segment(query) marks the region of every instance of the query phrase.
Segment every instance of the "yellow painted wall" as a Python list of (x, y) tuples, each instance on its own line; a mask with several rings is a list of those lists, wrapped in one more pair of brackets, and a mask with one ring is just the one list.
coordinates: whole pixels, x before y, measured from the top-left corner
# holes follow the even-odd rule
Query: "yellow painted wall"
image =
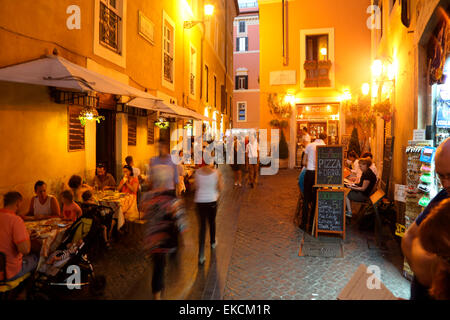
[(73, 173), (89, 179), (93, 176), (95, 169), (95, 137), (95, 125), (88, 124), (86, 128), (86, 146), (85, 151), (68, 152), (68, 143), (67, 106), (49, 102), (47, 88), (42, 86), (22, 85), (0, 82), (0, 147), (3, 151), (0, 163), (0, 194), (13, 190), (20, 191), (26, 200), (23, 208), (29, 206), (29, 199), (34, 193), (34, 183), (38, 180), (44, 180), (48, 185), (48, 191), (56, 195), (60, 193), (62, 183), (67, 181)]
[[(394, 117), (391, 124), (391, 135), (395, 137), (393, 160), (393, 177), (390, 184), (406, 184), (406, 155), (405, 150), (409, 140), (413, 140), (413, 129), (425, 129), (425, 125), (431, 124), (431, 118), (427, 113), (430, 106), (429, 99), (426, 95), (428, 84), (421, 76), (425, 75), (426, 65), (426, 59), (419, 61), (419, 54), (422, 49), (420, 41), (434, 11), (439, 4), (447, 2), (438, 0), (422, 1), (410, 1), (412, 15), (411, 24), (408, 29), (401, 24), (401, 8), (398, 3), (389, 11), (389, 0), (382, 0), (384, 26), (382, 39), (378, 31), (374, 31), (373, 36), (373, 58), (389, 57), (398, 62), (398, 68), (396, 73), (395, 92), (391, 99), (394, 111)], [(379, 147), (377, 151), (379, 158), (384, 150)], [(379, 145), (382, 137), (376, 137)], [(408, 30), (415, 30), (412, 34)]]
[[(203, 8), (200, 0), (197, 14), (192, 16), (186, 0), (161, 1), (157, 0), (127, 0), (126, 15), (126, 59), (124, 67), (94, 53), (94, 10), (95, 0), (60, 0), (56, 1), (38, 0), (11, 1), (1, 0), (0, 20), (2, 27), (0, 31), (0, 67), (18, 64), (50, 54), (57, 48), (60, 56), (72, 62), (117, 80), (153, 94), (162, 92), (175, 98), (177, 104), (183, 106), (183, 93), (189, 93), (189, 47), (191, 42), (197, 49), (197, 96), (184, 105), (203, 114), (205, 102), (200, 100), (200, 74), (203, 70), (201, 60), (201, 24), (183, 33), (184, 20), (200, 20)], [(45, 87), (0, 82), (0, 147), (6, 151), (1, 161), (0, 195), (11, 189), (17, 189), (29, 198), (32, 194), (34, 182), (38, 179), (46, 180), (52, 193), (59, 192), (60, 183), (73, 174), (80, 174), (90, 181), (95, 169), (96, 132), (94, 123), (88, 123), (86, 133), (86, 151), (68, 153), (67, 148), (67, 106), (52, 103)], [(139, 117), (136, 147), (127, 146), (127, 115), (117, 114), (116, 137), (117, 167), (121, 167), (127, 154), (134, 157), (135, 163), (143, 172), (149, 159), (156, 154), (156, 145), (147, 145), (147, 120)], [(175, 21), (175, 90), (170, 90), (162, 86), (162, 18), (163, 10)], [(204, 62), (210, 67), (209, 96), (213, 97), (213, 74), (217, 74), (217, 104), (220, 111), (220, 84), (224, 83), (225, 67), (207, 40), (204, 45)], [(138, 11), (143, 12), (155, 25), (155, 36), (153, 45), (138, 34)], [(78, 5), (81, 10), (81, 30), (69, 30), (66, 26), (66, 21), (69, 16), (66, 12), (69, 5)], [(230, 61), (228, 73), (232, 74), (232, 22), (235, 14), (234, 1), (225, 1), (229, 11), (228, 53), (231, 57), (224, 59)], [(214, 19), (220, 19), (219, 29), (225, 30), (225, 10), (220, 0), (214, 1), (216, 7)], [(228, 93), (232, 94), (233, 80), (228, 77), (226, 81)], [(155, 128), (156, 141), (159, 129)], [(224, 37), (218, 40), (224, 42)]]
[[(282, 49), (282, 11), (281, 2), (259, 1), (260, 23), (260, 80), (261, 95), (260, 128), (269, 128), (269, 123), (272, 118), (267, 105), (268, 93), (295, 94), (298, 103), (307, 103), (320, 102), (325, 99), (329, 102), (339, 102), (344, 89), (348, 88), (355, 92), (360, 90), (362, 83), (369, 82), (370, 76), (371, 33), (366, 24), (368, 16), (365, 11), (370, 4), (370, 0), (319, 0), (315, 1), (288, 1), (288, 66), (283, 66)], [(321, 29), (323, 28), (334, 28), (335, 87), (331, 89), (301, 89), (300, 82), (300, 73), (303, 68), (300, 56), (300, 31), (304, 29)], [(296, 70), (296, 85), (270, 86), (270, 71)], [(286, 129), (286, 139), (291, 142), (290, 154), (294, 153), (290, 129)], [(341, 114), (341, 120), (344, 120)]]

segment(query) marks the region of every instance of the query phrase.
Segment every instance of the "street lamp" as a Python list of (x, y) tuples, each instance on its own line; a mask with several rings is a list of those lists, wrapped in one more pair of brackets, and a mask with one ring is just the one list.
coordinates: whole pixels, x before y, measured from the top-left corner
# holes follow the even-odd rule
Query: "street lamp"
[(214, 6), (211, 4), (206, 4), (204, 7), (204, 17), (206, 17), (202, 20), (194, 21), (184, 21), (184, 25), (183, 25), (185, 29), (190, 29), (196, 25), (200, 23), (203, 24), (207, 19), (208, 18), (212, 16), (214, 12)]
[(367, 96), (369, 94), (370, 90), (370, 85), (368, 83), (364, 83), (362, 86), (362, 92), (364, 96)]

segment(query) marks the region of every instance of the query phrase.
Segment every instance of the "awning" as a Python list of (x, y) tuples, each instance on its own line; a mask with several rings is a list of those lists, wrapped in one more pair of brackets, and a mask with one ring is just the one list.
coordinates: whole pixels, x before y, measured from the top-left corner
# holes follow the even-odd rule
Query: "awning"
[(129, 102), (127, 105), (140, 108), (151, 110), (157, 110), (161, 111), (161, 116), (171, 117), (175, 117), (191, 119), (206, 121), (211, 121), (213, 120), (192, 110), (172, 104), (167, 104), (161, 101), (155, 102), (151, 100), (142, 98), (136, 98)]
[(14, 82), (62, 88), (71, 89), (81, 91), (94, 91), (131, 97), (133, 98), (138, 97), (149, 99), (154, 101), (159, 99), (152, 95), (128, 85), (122, 83), (109, 77), (82, 67), (67, 60), (61, 57), (53, 55), (47, 55), (47, 57), (11, 66), (0, 68), (0, 81)]

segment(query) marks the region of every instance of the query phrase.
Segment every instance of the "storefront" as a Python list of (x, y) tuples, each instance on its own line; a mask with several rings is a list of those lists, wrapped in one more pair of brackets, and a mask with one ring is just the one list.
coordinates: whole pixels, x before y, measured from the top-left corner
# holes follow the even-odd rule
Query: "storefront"
[(304, 132), (303, 129), (307, 128), (312, 142), (317, 139), (320, 133), (326, 133), (328, 137), (327, 145), (339, 144), (340, 138), (339, 126), (340, 116), (340, 103), (330, 103), (328, 104), (298, 104), (297, 107), (296, 130), (296, 158), (295, 163), (297, 168), (301, 166), (301, 157), (303, 150), (302, 141)]

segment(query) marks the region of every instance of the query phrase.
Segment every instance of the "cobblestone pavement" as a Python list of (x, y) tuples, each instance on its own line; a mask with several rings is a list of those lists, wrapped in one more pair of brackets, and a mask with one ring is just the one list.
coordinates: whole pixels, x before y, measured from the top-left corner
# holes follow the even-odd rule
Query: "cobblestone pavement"
[(389, 242), (389, 251), (382, 252), (368, 242), (370, 235), (359, 232), (354, 226), (347, 229), (347, 236), (344, 242), (344, 258), (300, 257), (298, 255), (303, 232), (292, 223), (295, 210), (298, 192), (297, 182), (298, 170), (280, 170), (279, 175), (261, 177), (259, 187), (249, 190), (241, 205), (231, 261), (228, 271), (223, 299), (257, 299), (322, 300), (335, 299), (361, 263), (380, 266), (381, 272), (381, 281), (398, 297), (408, 299), (410, 282), (401, 276), (402, 259), (398, 244), (394, 241)]

